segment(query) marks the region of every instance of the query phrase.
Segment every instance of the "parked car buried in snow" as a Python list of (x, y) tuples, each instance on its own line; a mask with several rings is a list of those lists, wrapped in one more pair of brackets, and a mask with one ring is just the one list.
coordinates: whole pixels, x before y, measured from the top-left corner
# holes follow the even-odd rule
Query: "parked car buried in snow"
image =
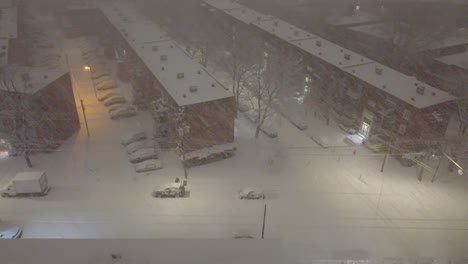
[(97, 90), (107, 90), (117, 88), (117, 85), (114, 81), (110, 80), (112, 81), (107, 81), (97, 84), (96, 87)]
[(123, 118), (135, 116), (137, 112), (135, 107), (127, 105), (120, 105), (123, 106), (116, 109), (116, 110), (109, 112), (110, 117), (112, 120), (121, 119)]
[(157, 159), (158, 157), (157, 151), (153, 148), (144, 148), (146, 149), (141, 149), (129, 155), (129, 159), (131, 163), (138, 163), (146, 160), (153, 159)]
[(114, 95), (104, 100), (104, 106), (110, 106), (118, 104), (124, 104), (126, 101), (125, 97), (124, 97), (121, 95)]
[(135, 171), (140, 173), (141, 172), (145, 172), (157, 170), (163, 168), (162, 163), (160, 160), (156, 159), (151, 159), (138, 163), (135, 164)]
[(239, 200), (240, 199), (264, 199), (265, 197), (265, 195), (262, 189), (255, 187), (248, 187), (241, 189), (238, 193)]
[(167, 197), (173, 198), (184, 197), (185, 195), (185, 187), (182, 183), (178, 182), (172, 182), (174, 183), (169, 183), (158, 188), (152, 192), (152, 197), (169, 198)]
[(0, 220), (0, 239), (16, 239), (21, 237), (23, 232), (21, 227), (20, 227), (16, 225), (6, 223)]
[(144, 141), (140, 141), (134, 142), (126, 146), (126, 150), (128, 154), (131, 154), (141, 149), (148, 148), (153, 148), (155, 147), (155, 143), (154, 141), (142, 140)]
[(125, 136), (121, 139), (121, 144), (125, 146), (126, 146), (134, 142), (140, 141), (146, 139), (146, 133), (143, 131), (137, 131), (130, 133)]
[(116, 92), (100, 92), (102, 93), (98, 93), (97, 98), (99, 101), (103, 101), (110, 97), (114, 96), (121, 95), (120, 93)]

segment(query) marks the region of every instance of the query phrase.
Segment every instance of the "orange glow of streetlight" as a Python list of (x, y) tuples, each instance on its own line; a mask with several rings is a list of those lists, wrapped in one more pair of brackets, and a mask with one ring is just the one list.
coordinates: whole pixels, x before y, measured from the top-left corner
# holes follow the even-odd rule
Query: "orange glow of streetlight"
[(85, 71), (90, 71), (91, 69), (91, 67), (87, 65), (85, 65), (84, 68)]

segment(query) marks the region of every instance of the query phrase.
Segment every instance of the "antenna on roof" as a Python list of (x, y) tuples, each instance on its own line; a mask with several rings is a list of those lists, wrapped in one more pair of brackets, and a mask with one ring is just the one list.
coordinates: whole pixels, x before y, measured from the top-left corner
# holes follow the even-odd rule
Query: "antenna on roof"
[(375, 70), (376, 74), (381, 75), (382, 75), (383, 71), (383, 69), (378, 67), (376, 67)]

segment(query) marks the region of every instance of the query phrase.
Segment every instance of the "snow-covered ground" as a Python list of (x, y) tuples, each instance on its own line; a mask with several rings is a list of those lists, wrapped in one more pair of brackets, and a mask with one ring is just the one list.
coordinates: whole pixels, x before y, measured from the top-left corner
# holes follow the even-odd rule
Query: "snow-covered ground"
[[(354, 148), (342, 147), (323, 149), (279, 114), (274, 118), (279, 137), (273, 140), (263, 135), (255, 141), (253, 125), (240, 114), (236, 124), (237, 153), (233, 158), (190, 169), (188, 179), (189, 198), (171, 199), (157, 199), (149, 196), (154, 187), (183, 177), (183, 170), (177, 158), (172, 152), (162, 153), (163, 170), (136, 174), (124, 148), (120, 144), (121, 137), (132, 131), (143, 129), (150, 133), (152, 124), (148, 113), (140, 112), (136, 117), (115, 121), (110, 121), (105, 107), (96, 100), (88, 72), (84, 72), (78, 42), (68, 42), (66, 50), (74, 79), (76, 100), (84, 99), (90, 134), (88, 139), (81, 110), (82, 129), (55, 153), (32, 155), (33, 168), (47, 171), (52, 189), (48, 196), (40, 198), (0, 198), (0, 215), (2, 219), (20, 224), (24, 229), (24, 238), (230, 238), (237, 234), (249, 234), (256, 238), (261, 237), (263, 209), (267, 203), (265, 238), (281, 238), (282, 252), (289, 263), (310, 263), (314, 260), (327, 259), (370, 259), (380, 262), (383, 258), (400, 257), (411, 260), (423, 257), (432, 257), (444, 261), (468, 256), (468, 178), (447, 173), (446, 165), (441, 167), (438, 181), (430, 183), (430, 173), (425, 174), (422, 183), (417, 180), (418, 168), (405, 168), (392, 158), (388, 160), (384, 172), (380, 172), (383, 157), (360, 147), (354, 155)], [(22, 157), (0, 158), (0, 184), (5, 184), (19, 171), (27, 169)], [(245, 186), (257, 186), (266, 191), (266, 200), (252, 201), (238, 200), (236, 192)], [(124, 84), (119, 84), (120, 89), (128, 89)]]

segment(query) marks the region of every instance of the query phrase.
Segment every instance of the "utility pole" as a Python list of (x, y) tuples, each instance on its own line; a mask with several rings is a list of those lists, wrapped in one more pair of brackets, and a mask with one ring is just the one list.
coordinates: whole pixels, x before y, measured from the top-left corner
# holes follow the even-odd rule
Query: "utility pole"
[(262, 239), (264, 239), (265, 224), (266, 218), (267, 205), (265, 203), (264, 208), (263, 220), (262, 229)]
[(385, 171), (384, 170), (385, 165), (388, 157), (388, 152), (386, 152), (384, 156), (384, 157), (381, 168), (381, 172)]
[(89, 139), (90, 136), (89, 130), (88, 126), (86, 114), (85, 109), (84, 103), (82, 98), (81, 100), (80, 100), (83, 113), (84, 117), (85, 125), (86, 125), (87, 135)]

